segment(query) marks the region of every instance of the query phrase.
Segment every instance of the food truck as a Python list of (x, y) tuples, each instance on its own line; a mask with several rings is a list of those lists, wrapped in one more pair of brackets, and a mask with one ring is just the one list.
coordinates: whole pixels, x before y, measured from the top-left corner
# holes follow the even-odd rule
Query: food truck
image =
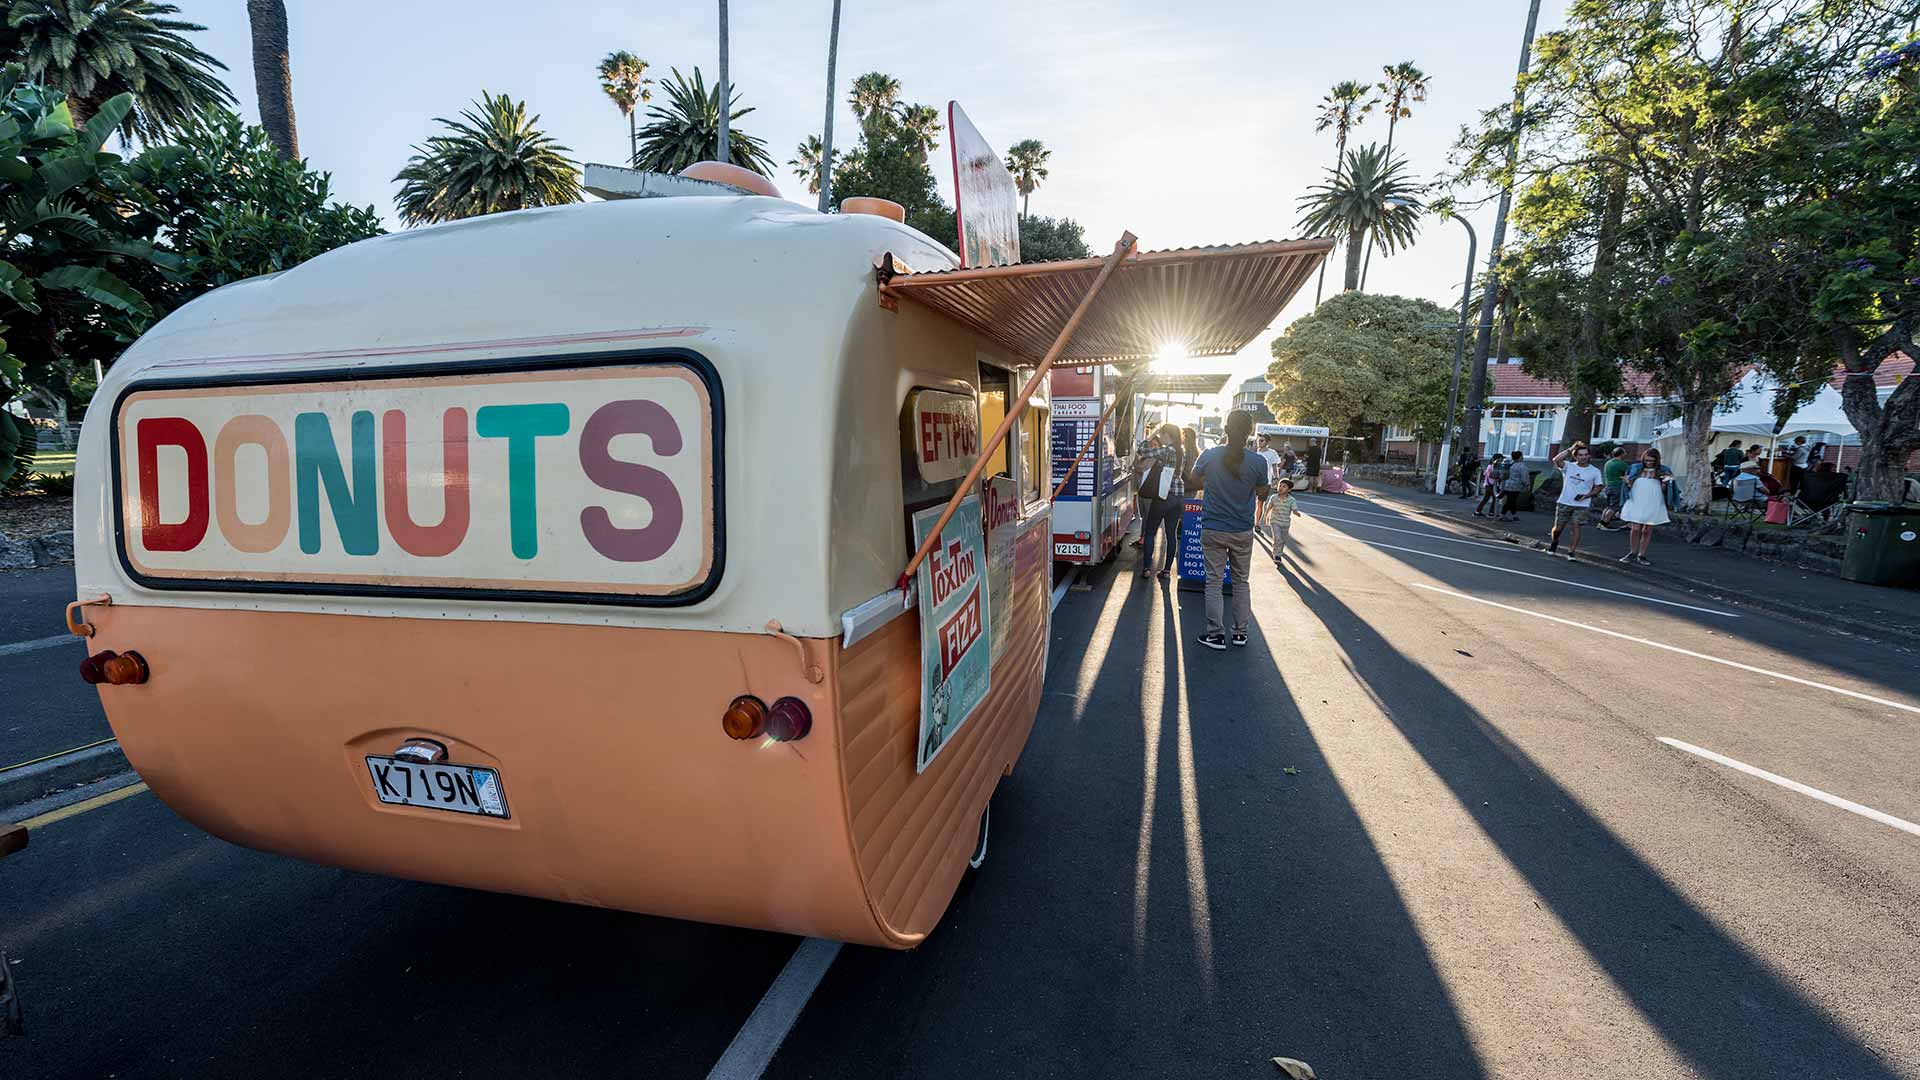
[(714, 165), (690, 177), (637, 180), (655, 196), (503, 213), (381, 236), (203, 296), (163, 319), (112, 364), (81, 442), (76, 490), (76, 598), (66, 614), (121, 748), (156, 795), (188, 821), (233, 843), (366, 872), (901, 949), (925, 939), (984, 846), (988, 800), (1019, 759), (1035, 720), (1048, 649), (1051, 543), (1049, 369), (1146, 358), (1136, 310), (1214, 278), (1234, 302), (1191, 304), (1172, 329), (1230, 353), (1259, 332), (1325, 256), (1324, 239), (1169, 252), (1138, 252), (1129, 235), (1107, 258), (1025, 265), (969, 265), (873, 199), (830, 215), (781, 199), (766, 180)]
[(1065, 563), (1096, 564), (1104, 562), (1120, 548), (1137, 511), (1129, 461), (1132, 448), (1117, 435), (1115, 412), (1124, 389), (1124, 381), (1113, 365), (1097, 365), (1089, 368), (1051, 371), (1052, 427), (1052, 483), (1059, 494), (1054, 498), (1053, 559)]

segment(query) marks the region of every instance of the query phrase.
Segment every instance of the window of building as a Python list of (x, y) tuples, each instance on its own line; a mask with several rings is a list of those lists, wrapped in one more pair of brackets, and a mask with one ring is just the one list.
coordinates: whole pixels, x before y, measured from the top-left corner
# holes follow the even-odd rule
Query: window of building
[[(996, 430), (1005, 418), (1010, 392), (1011, 374), (1006, 370), (983, 363), (979, 365), (980, 407), (980, 436), (983, 441)], [(1012, 477), (1009, 444), (1018, 445), (1010, 432), (1007, 440), (997, 447), (982, 470), (982, 478), (997, 476)]]
[[(1030, 505), (1048, 498), (1052, 494), (1048, 485), (1051, 467), (1047, 439), (1050, 421), (1049, 390), (1043, 379), (1041, 386), (1037, 387), (1027, 409), (1018, 418), (1016, 431), (1010, 434), (1009, 441), (1017, 441), (1019, 448), (1019, 463), (1016, 478), (1020, 486), (1023, 503)], [(1013, 372), (1013, 388), (1016, 393), (1032, 376), (1032, 369), (1020, 369)]]
[(1591, 441), (1619, 441), (1633, 436), (1632, 414), (1630, 410), (1599, 411), (1595, 414)]
[(1410, 427), (1401, 425), (1388, 425), (1385, 437), (1388, 441), (1405, 441), (1414, 439), (1414, 433)]

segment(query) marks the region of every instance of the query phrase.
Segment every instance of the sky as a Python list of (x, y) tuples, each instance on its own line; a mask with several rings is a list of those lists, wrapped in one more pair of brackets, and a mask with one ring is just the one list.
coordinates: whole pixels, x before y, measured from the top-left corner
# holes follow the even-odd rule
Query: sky
[[(1382, 66), (1409, 59), (1431, 76), (1430, 97), (1396, 128), (1395, 148), (1423, 180), (1439, 179), (1460, 128), (1509, 96), (1526, 12), (1524, 0), (1439, 5), (1413, 0), (1376, 0), (1357, 9), (1334, 3), (1209, 0), (1092, 3), (1085, 0), (917, 0), (889, 5), (843, 0), (835, 132), (840, 147), (858, 135), (847, 86), (860, 72), (883, 70), (901, 81), (903, 100), (938, 105), (956, 99), (996, 148), (1032, 136), (1051, 148), (1050, 176), (1032, 197), (1032, 212), (1078, 220), (1096, 254), (1106, 252), (1125, 229), (1150, 249), (1293, 238), (1299, 198), (1333, 162), (1333, 135), (1313, 130), (1319, 100), (1337, 80), (1379, 80)], [(293, 0), (288, 4), (295, 108), (301, 151), (312, 167), (332, 174), (338, 198), (377, 209), (395, 229), (393, 177), (417, 145), (486, 90), (524, 99), (543, 127), (582, 162), (623, 163), (627, 152), (627, 122), (599, 88), (594, 66), (607, 52), (625, 47), (650, 62), (655, 78), (698, 65), (714, 81), (718, 46), (716, 5), (559, 0), (543, 6), (498, 0)], [(823, 121), (830, 0), (731, 0), (730, 74), (744, 105), (756, 107), (738, 126), (768, 142), (783, 194), (813, 204), (786, 163)], [(1455, 222), (1429, 218), (1414, 246), (1385, 260), (1376, 249), (1367, 288), (1457, 307), (1466, 258), (1466, 232)], [(258, 121), (245, 5), (235, 0), (178, 0), (182, 18), (207, 25), (195, 43), (230, 67), (226, 77), (249, 121)], [(1188, 370), (1231, 371), (1229, 388), (1266, 369), (1270, 339), (1313, 308), (1312, 286), (1293, 299), (1267, 332), (1233, 358), (1188, 362)], [(1355, 130), (1353, 142), (1385, 141), (1386, 120), (1378, 111)], [(1491, 201), (1470, 215), (1485, 253), (1494, 215)], [(1543, 0), (1540, 31), (1560, 26), (1567, 0)], [(950, 204), (951, 175), (934, 169)], [(1329, 287), (1338, 290), (1340, 267), (1329, 265)]]

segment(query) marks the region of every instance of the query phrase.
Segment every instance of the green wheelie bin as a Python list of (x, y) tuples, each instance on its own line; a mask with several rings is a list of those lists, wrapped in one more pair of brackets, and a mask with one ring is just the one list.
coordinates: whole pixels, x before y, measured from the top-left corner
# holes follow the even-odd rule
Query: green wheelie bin
[(1841, 565), (1841, 576), (1848, 580), (1871, 584), (1911, 587), (1920, 586), (1920, 506), (1885, 502), (1855, 502), (1848, 509), (1847, 544)]

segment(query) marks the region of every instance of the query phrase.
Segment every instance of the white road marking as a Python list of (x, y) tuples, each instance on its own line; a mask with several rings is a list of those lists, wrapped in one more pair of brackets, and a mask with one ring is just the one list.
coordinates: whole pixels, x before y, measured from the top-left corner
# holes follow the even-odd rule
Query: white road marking
[(1530, 550), (1515, 543), (1497, 543), (1469, 540), (1438, 533), (1418, 531), (1368, 523), (1345, 518), (1326, 515), (1310, 515), (1318, 520), (1327, 521), (1338, 521), (1359, 527), (1404, 533), (1429, 539), (1443, 540), (1460, 544), (1513, 552), (1526, 552)]
[(44, 638), (5, 644), (0, 644), (0, 656), (12, 655), (29, 652), (70, 642), (79, 643), (86, 640), (68, 633)]
[(1920, 837), (1920, 825), (1854, 802), (1697, 746), (1670, 737), (1660, 737), (1658, 742), (1695, 755), (1799, 793), (1820, 801)]
[(1067, 573), (1055, 587), (1052, 593), (1050, 605), (1050, 610), (1056, 610), (1070, 586), (1082, 571), (1078, 566)]
[(708, 1080), (759, 1080), (801, 1012), (843, 946), (840, 942), (814, 938), (804, 940), (768, 989), (708, 1075)]
[(1722, 610), (1696, 606), (1639, 594), (1604, 588), (1553, 576), (1534, 573), (1453, 557), (1416, 549), (1353, 537), (1356, 542), (1386, 549), (1418, 554), (1429, 557), (1557, 583), (1598, 592), (1734, 619), (1741, 618), (1738, 614)]
[(1501, 603), (1414, 581), (1414, 587), (1528, 616), (1585, 630), (1792, 683), (1824, 690), (1837, 694), (1920, 715), (1920, 707), (1714, 656), (1600, 627)]

